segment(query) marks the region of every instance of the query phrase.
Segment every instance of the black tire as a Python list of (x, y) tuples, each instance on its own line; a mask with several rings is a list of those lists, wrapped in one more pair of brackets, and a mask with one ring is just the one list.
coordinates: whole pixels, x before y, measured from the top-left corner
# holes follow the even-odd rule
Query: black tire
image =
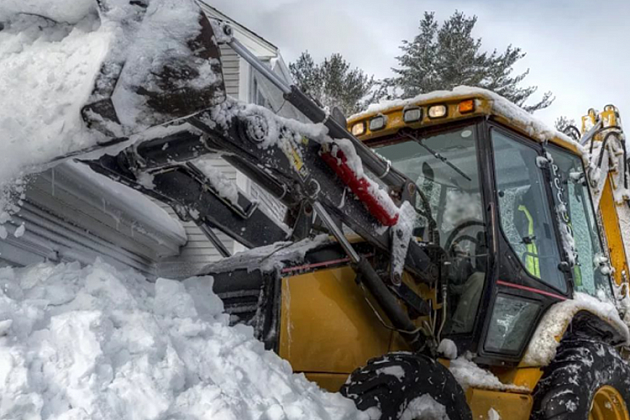
[(392, 353), (370, 360), (367, 365), (354, 371), (340, 391), (343, 395), (353, 400), (359, 410), (367, 410), (373, 407), (379, 408), (381, 415), (377, 420), (398, 420), (407, 408), (410, 402), (419, 397), (427, 395), (443, 406), (450, 420), (471, 420), (472, 416), (462, 389), (450, 372), (444, 366), (432, 359), (423, 356), (400, 352)]
[(582, 339), (573, 339), (562, 342), (553, 361), (545, 370), (543, 377), (534, 391), (534, 404), (531, 420), (588, 420), (594, 396), (599, 389), (606, 385), (610, 386), (619, 392), (626, 405), (630, 410), (630, 371), (629, 366), (611, 346), (601, 342)]

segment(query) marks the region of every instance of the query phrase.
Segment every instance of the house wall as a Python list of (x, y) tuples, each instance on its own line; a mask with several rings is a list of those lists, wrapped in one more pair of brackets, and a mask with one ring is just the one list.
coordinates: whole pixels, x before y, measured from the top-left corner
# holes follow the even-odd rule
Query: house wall
[[(90, 264), (98, 257), (119, 268), (133, 268), (151, 278), (157, 275), (156, 262), (165, 257), (177, 254), (186, 241), (186, 237), (180, 224), (171, 218), (152, 202), (140, 193), (92, 172), (89, 168), (77, 163), (66, 163), (29, 178), (20, 211), (4, 227), (8, 232), (8, 236), (0, 241), (0, 265), (23, 266), (45, 261), (62, 262), (77, 261), (84, 264)], [(26, 225), (24, 235), (16, 235), (16, 229), (22, 224)]]

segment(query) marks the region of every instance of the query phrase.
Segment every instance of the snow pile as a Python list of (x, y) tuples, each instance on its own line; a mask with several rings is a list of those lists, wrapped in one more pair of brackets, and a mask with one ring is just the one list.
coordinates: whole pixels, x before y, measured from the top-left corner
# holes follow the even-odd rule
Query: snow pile
[[(185, 61), (198, 65), (199, 77), (189, 82), (193, 85), (221, 84), (221, 76), (214, 73), (212, 66), (216, 61), (191, 58), (187, 40), (194, 38), (201, 29), (198, 19), (198, 7), (193, 0), (150, 0), (143, 22), (134, 21), (140, 9), (134, 2), (112, 0), (104, 4), (104, 11), (97, 12), (95, 0), (1, 0), (0, 5), (0, 121), (0, 135), (3, 151), (0, 157), (0, 224), (8, 220), (22, 191), (14, 189), (15, 180), (41, 170), (54, 158), (86, 149), (108, 140), (105, 135), (87, 129), (79, 113), (85, 104), (102, 99), (101, 94), (93, 95), (94, 83), (103, 63), (108, 63), (111, 75), (117, 74), (116, 69), (121, 63), (125, 64), (112, 98), (124, 129), (109, 123), (108, 128), (119, 137), (132, 135), (162, 121), (153, 121), (160, 116), (142, 114), (140, 109), (144, 100), (134, 89), (141, 84), (153, 94), (160, 90), (154, 75), (167, 62), (171, 65)], [(112, 79), (100, 79), (99, 88), (104, 93)]]
[(337, 394), (326, 393), (300, 375), (293, 375), (289, 365), (253, 338), (250, 327), (227, 327), (227, 315), (222, 314), (222, 303), (211, 291), (212, 279), (207, 277), (192, 278), (182, 282), (160, 279), (152, 283), (133, 271), (121, 272), (97, 260), (94, 265), (82, 268), (77, 264), (42, 264), (22, 269), (2, 268), (0, 274), (0, 419), (163, 419), (206, 418), (231, 420), (348, 419), (367, 419), (367, 415), (356, 410), (353, 403)]
[(581, 311), (587, 311), (605, 319), (624, 337), (626, 337), (626, 342), (630, 342), (630, 332), (627, 324), (621, 319), (618, 311), (613, 303), (603, 301), (583, 293), (576, 293), (574, 299), (569, 300), (555, 304), (545, 313), (532, 338), (523, 358), (523, 364), (534, 366), (547, 366), (554, 358), (558, 347), (567, 327), (574, 316)]
[[(80, 107), (89, 96), (93, 82), (93, 75), (97, 72), (107, 48), (109, 34), (98, 30), (98, 22), (94, 16), (87, 17), (75, 26), (55, 24), (42, 18), (21, 15), (5, 25), (4, 30), (0, 31), (0, 119), (0, 135), (3, 152), (0, 156), (0, 189), (6, 193), (0, 199), (0, 213), (7, 210), (9, 199), (6, 192), (12, 181), (24, 174), (35, 171), (35, 167), (59, 155), (95, 144), (99, 138), (87, 134), (80, 117)], [(7, 13), (6, 8), (20, 2), (3, 2), (1, 12)], [(50, 2), (31, 2), (44, 5)]]

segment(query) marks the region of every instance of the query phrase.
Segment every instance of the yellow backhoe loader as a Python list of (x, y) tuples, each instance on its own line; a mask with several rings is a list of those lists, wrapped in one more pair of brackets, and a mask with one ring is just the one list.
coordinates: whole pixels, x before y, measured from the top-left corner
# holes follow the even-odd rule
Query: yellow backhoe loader
[[(332, 391), (339, 391), (377, 419), (428, 419), (437, 414), (450, 419), (630, 419), (630, 368), (627, 361), (628, 255), (630, 243), (630, 218), (625, 142), (617, 109), (609, 106), (584, 118), (582, 132), (573, 126), (564, 134), (546, 129), (529, 115), (492, 92), (468, 88), (429, 93), (418, 98), (377, 106), (347, 121), (338, 113), (328, 114), (296, 87), (288, 86), (238, 42), (223, 22), (209, 21), (199, 9), (197, 24), (161, 37), (150, 53), (157, 57), (137, 57), (118, 47), (106, 55), (93, 92), (81, 112), (86, 125), (107, 138), (99, 147), (123, 143), (129, 136), (144, 132), (143, 140), (115, 154), (80, 160), (96, 171), (172, 206), (181, 218), (196, 221), (224, 254), (229, 254), (211, 229), (218, 229), (252, 249), (208, 266), (202, 274), (210, 274), (234, 322), (250, 324), (265, 344), (290, 362), (294, 370)], [(280, 90), (286, 100), (314, 124), (283, 119), (264, 109), (226, 97), (221, 74), (219, 42), (228, 45)], [(191, 161), (207, 153), (218, 153), (288, 207), (285, 225), (275, 221), (243, 194), (231, 201)], [(121, 1), (98, 0), (100, 18), (122, 22), (119, 35), (127, 41), (145, 40), (161, 14), (146, 0), (129, 1), (130, 16), (121, 20)], [(182, 0), (179, 7), (195, 8), (193, 0)], [(143, 131), (162, 124), (170, 129)]]

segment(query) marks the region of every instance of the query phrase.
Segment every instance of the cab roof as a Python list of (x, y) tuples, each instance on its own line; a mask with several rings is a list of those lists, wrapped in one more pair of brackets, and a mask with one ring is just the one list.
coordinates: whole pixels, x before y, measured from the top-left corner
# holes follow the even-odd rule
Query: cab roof
[[(579, 144), (567, 136), (549, 127), (535, 118), (529, 113), (495, 93), (485, 89), (462, 86), (455, 88), (451, 91), (436, 91), (420, 95), (411, 99), (388, 101), (372, 105), (364, 112), (351, 116), (348, 121), (348, 129), (352, 132), (354, 127), (363, 125), (364, 133), (355, 136), (363, 141), (372, 140), (395, 133), (403, 127), (418, 128), (430, 127), (454, 121), (460, 121), (481, 116), (489, 117), (506, 126), (538, 142), (549, 142), (582, 155)], [(421, 109), (420, 119), (412, 122), (404, 120), (404, 112), (414, 109)], [(432, 107), (441, 105), (445, 106), (447, 113), (442, 117), (429, 117), (429, 111)], [(385, 116), (385, 126), (377, 130), (376, 123), (374, 132), (370, 128), (370, 122), (380, 116)], [(463, 108), (459, 105), (467, 101)]]

